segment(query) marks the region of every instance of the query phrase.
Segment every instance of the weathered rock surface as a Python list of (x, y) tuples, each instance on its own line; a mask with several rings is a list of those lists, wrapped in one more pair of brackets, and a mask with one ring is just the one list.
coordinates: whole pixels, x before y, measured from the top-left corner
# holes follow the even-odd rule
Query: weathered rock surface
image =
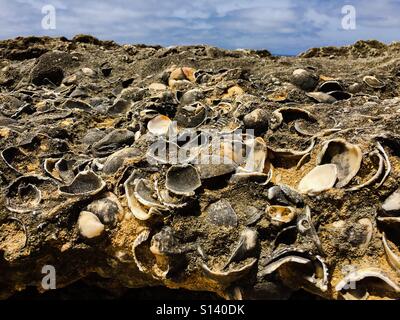
[[(110, 289), (158, 286), (213, 292), (228, 299), (267, 298), (285, 299), (301, 288), (326, 299), (400, 299), (400, 275), (395, 265), (400, 253), (400, 220), (396, 195), (400, 184), (400, 66), (398, 62), (399, 44), (386, 45), (375, 41), (357, 43), (349, 47), (312, 49), (296, 57), (274, 57), (266, 51), (238, 50), (231, 51), (205, 46), (164, 47), (139, 45), (121, 45), (80, 34), (71, 40), (63, 38), (21, 38), (0, 41), (0, 298), (6, 298), (31, 285), (42, 291), (43, 265), (53, 265), (57, 273), (57, 287), (62, 288), (96, 273), (99, 286)], [(210, 128), (218, 138), (238, 129), (256, 129), (257, 139), (238, 132), (231, 141), (223, 140), (223, 148), (214, 151), (215, 143), (209, 142), (194, 146)], [(330, 181), (319, 188), (318, 164), (332, 168)], [(164, 147), (173, 150), (166, 158), (149, 152), (154, 143), (168, 141)], [(180, 135), (195, 134), (195, 140), (174, 143), (168, 135), (175, 132)], [(206, 164), (194, 161), (201, 156), (218, 162)], [(305, 176), (308, 184), (303, 194), (299, 184)], [(379, 86), (369, 86), (364, 79), (376, 79)], [(354, 281), (357, 290), (343, 284), (347, 281)], [(189, 150), (182, 159), (174, 156)], [(232, 147), (239, 142), (240, 152)]]

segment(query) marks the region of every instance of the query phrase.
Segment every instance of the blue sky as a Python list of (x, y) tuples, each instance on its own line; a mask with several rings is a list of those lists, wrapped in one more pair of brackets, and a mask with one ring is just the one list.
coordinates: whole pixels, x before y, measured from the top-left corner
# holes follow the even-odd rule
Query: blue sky
[[(37, 35), (64, 36), (70, 38), (77, 33), (90, 33), (101, 39), (114, 40), (120, 43), (135, 43), (158, 44), (166, 46), (188, 44), (208, 44), (230, 49), (239, 48), (267, 49), (276, 54), (296, 54), (309, 48), (317, 46), (350, 44), (360, 39), (377, 39), (387, 43), (400, 40), (400, 0), (381, 0), (377, 1), (357, 0), (344, 1), (340, 0), (280, 0), (276, 1), (260, 0), (112, 0), (0, 0), (0, 39), (12, 38), (16, 36)], [(56, 9), (56, 30), (44, 30), (41, 26), (43, 15), (41, 11), (43, 6), (52, 4)], [(344, 30), (341, 23), (343, 16), (341, 9), (346, 4), (353, 5), (356, 10), (356, 30)]]

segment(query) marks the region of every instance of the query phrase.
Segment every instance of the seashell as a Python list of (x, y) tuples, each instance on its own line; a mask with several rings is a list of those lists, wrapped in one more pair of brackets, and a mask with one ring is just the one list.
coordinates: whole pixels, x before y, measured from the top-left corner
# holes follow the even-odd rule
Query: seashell
[(238, 218), (236, 213), (232, 207), (229, 201), (225, 199), (222, 199), (213, 203), (208, 206), (205, 211), (206, 215), (206, 221), (212, 224), (217, 226), (236, 227), (238, 223)]
[(135, 135), (132, 131), (125, 129), (115, 129), (109, 133), (97, 142), (93, 144), (92, 149), (93, 154), (100, 157), (107, 156), (124, 147), (131, 145), (134, 141)]
[(387, 213), (391, 215), (398, 215), (400, 212), (400, 188), (399, 188), (391, 194), (383, 203), (382, 205), (382, 209)]
[(125, 182), (124, 184), (125, 194), (129, 208), (134, 217), (140, 220), (144, 221), (149, 219), (155, 214), (159, 213), (157, 209), (151, 208), (148, 210), (140, 204), (135, 195), (135, 188), (137, 181), (139, 178), (139, 171), (134, 170)]
[(181, 106), (190, 105), (204, 98), (204, 92), (198, 89), (193, 89), (184, 93), (180, 99), (179, 99)]
[(195, 103), (195, 104), (183, 106), (178, 107), (177, 112), (174, 119), (177, 123), (179, 127), (186, 128), (195, 128), (203, 124), (207, 117), (207, 110), (205, 106), (200, 103)]
[(293, 73), (291, 78), (291, 82), (295, 85), (301, 89), (305, 91), (311, 91), (317, 86), (318, 82), (318, 78), (310, 73), (310, 72), (303, 69), (295, 69)]
[(153, 207), (159, 209), (165, 209), (165, 207), (158, 201), (156, 191), (151, 188), (150, 185), (150, 181), (149, 181), (145, 179), (137, 179), (134, 183), (134, 195), (137, 200), (144, 206), (149, 208)]
[(256, 258), (251, 258), (248, 263), (238, 268), (228, 270), (228, 271), (215, 270), (211, 270), (205, 263), (201, 263), (200, 266), (204, 274), (209, 278), (219, 283), (226, 285), (238, 280), (243, 277), (247, 275), (253, 268), (256, 264), (257, 260)]
[(111, 106), (107, 109), (107, 113), (111, 115), (115, 115), (124, 113), (128, 112), (131, 108), (132, 106), (132, 102), (119, 98), (121, 99), (116, 99), (116, 102), (115, 100), (112, 106)]
[(41, 190), (37, 187), (43, 188), (47, 185), (51, 185), (52, 183), (51, 179), (36, 175), (31, 175), (29, 176), (23, 176), (19, 177), (12, 182), (7, 188), (6, 197), (6, 205), (7, 209), (13, 212), (21, 213), (28, 212), (40, 209), (40, 205), (42, 200), (42, 195)]
[(303, 198), (298, 192), (286, 185), (281, 184), (272, 187), (268, 189), (268, 199), (275, 202), (288, 206), (293, 204), (297, 206), (302, 206), (304, 203)]
[(167, 90), (167, 86), (161, 83), (151, 83), (148, 87), (149, 90), (159, 91), (163, 91)]
[(233, 262), (237, 262), (249, 257), (257, 246), (258, 234), (257, 232), (251, 229), (247, 228), (241, 232), (240, 236), (239, 241), (225, 265), (223, 269), (225, 269)]
[(99, 236), (102, 234), (104, 230), (104, 226), (96, 215), (90, 212), (86, 211), (82, 211), (79, 216), (78, 221), (78, 226), (80, 234), (84, 237), (88, 239), (91, 239)]
[(77, 109), (85, 111), (89, 111), (92, 110), (92, 106), (85, 102), (80, 100), (74, 99), (68, 99), (59, 107), (62, 109)]
[(371, 220), (368, 218), (362, 218), (358, 220), (358, 223), (365, 227), (366, 228), (365, 237), (364, 241), (363, 242), (361, 245), (364, 250), (362, 251), (364, 251), (367, 249), (370, 242), (372, 238), (374, 230), (374, 227)]
[(317, 165), (330, 163), (337, 165), (337, 177), (338, 181), (335, 186), (338, 188), (345, 187), (358, 172), (360, 168), (362, 160), (362, 154), (361, 149), (357, 145), (351, 144), (347, 142), (343, 139), (335, 139), (326, 141), (323, 145), (321, 152), (317, 155)]
[(173, 70), (170, 74), (169, 79), (169, 84), (171, 87), (174, 83), (174, 81), (181, 80), (186, 80), (191, 82), (195, 82), (195, 77), (194, 75), (196, 70), (192, 68), (188, 67), (180, 67), (182, 68), (177, 68)]
[(300, 234), (304, 236), (309, 237), (311, 240), (315, 245), (318, 250), (322, 255), (324, 254), (320, 240), (316, 231), (313, 223), (311, 219), (311, 211), (309, 206), (306, 206), (302, 212), (298, 215), (297, 220), (297, 228)]
[(317, 121), (315, 117), (309, 112), (306, 110), (300, 108), (292, 107), (283, 107), (276, 110), (272, 113), (273, 117), (271, 120), (271, 129), (274, 130), (278, 128), (283, 122), (288, 123), (296, 120), (303, 119), (310, 122), (315, 122)]
[(349, 93), (344, 91), (332, 91), (327, 93), (338, 101), (343, 100), (347, 100), (351, 98), (352, 96), (353, 95)]
[(67, 160), (63, 158), (47, 158), (44, 162), (44, 169), (46, 173), (54, 179), (63, 183), (68, 184), (72, 182), (75, 176), (73, 169), (73, 164), (76, 162), (72, 160)]
[(87, 170), (78, 173), (72, 182), (68, 185), (59, 187), (59, 191), (63, 194), (69, 195), (78, 196), (94, 195), (102, 191), (107, 184), (97, 175), (93, 171)]
[(334, 97), (329, 94), (322, 92), (310, 92), (305, 94), (307, 95), (307, 96), (320, 103), (332, 104), (333, 103), (337, 101)]
[(247, 215), (246, 213), (247, 219), (245, 223), (246, 226), (249, 226), (254, 224), (260, 220), (263, 214), (263, 212), (255, 207), (253, 206), (247, 206), (246, 209)]
[(298, 158), (306, 155), (310, 153), (313, 149), (315, 145), (315, 138), (311, 138), (310, 141), (310, 146), (308, 147), (304, 150), (282, 149), (276, 149), (269, 146), (268, 148), (273, 155), (274, 156), (280, 158)]
[(292, 247), (288, 247), (274, 252), (266, 262), (264, 268), (258, 273), (258, 277), (263, 277), (272, 274), (285, 265), (290, 264), (293, 268), (297, 265), (303, 265), (302, 271), (297, 274), (305, 280), (323, 292), (326, 292), (328, 288), (328, 269), (323, 259), (319, 256), (313, 256), (299, 249), (296, 249)]
[(370, 87), (376, 89), (380, 89), (385, 87), (386, 85), (384, 82), (378, 79), (374, 76), (366, 76), (363, 78), (363, 82)]
[(135, 239), (132, 246), (132, 254), (137, 267), (142, 272), (147, 272), (148, 268), (144, 265), (139, 258), (138, 252), (137, 251), (138, 247), (142, 245), (149, 239), (150, 233), (150, 229), (146, 228), (142, 229), (144, 230), (141, 230)]
[(284, 224), (290, 223), (294, 219), (296, 215), (296, 211), (294, 208), (285, 206), (271, 205), (273, 206), (267, 206), (266, 211), (266, 212), (269, 216), (271, 219), (271, 223), (274, 225), (280, 226)]
[(147, 125), (147, 128), (149, 132), (157, 136), (160, 136), (167, 135), (170, 126), (172, 122), (167, 116), (163, 115), (158, 115), (149, 121)]
[(304, 194), (315, 195), (319, 193), (333, 188), (337, 180), (338, 174), (337, 166), (334, 164), (325, 164), (317, 166), (304, 176), (300, 182), (298, 186), (299, 192)]
[(172, 165), (168, 170), (166, 176), (166, 188), (170, 191), (178, 195), (182, 195), (189, 196), (194, 195), (194, 191), (201, 186), (200, 176), (197, 170), (194, 166), (190, 165)]
[(107, 158), (102, 169), (102, 171), (106, 174), (115, 174), (123, 165), (125, 161), (127, 161), (135, 159), (139, 159), (141, 155), (139, 150), (135, 148), (128, 147), (115, 152), (109, 156)]
[(103, 224), (107, 225), (114, 226), (119, 218), (123, 214), (123, 209), (117, 197), (112, 193), (110, 192), (106, 194), (106, 197), (92, 201), (86, 208), (86, 210), (96, 215), (100, 220)]
[(391, 165), (390, 160), (385, 150), (379, 142), (377, 142), (377, 147), (383, 156), (385, 161), (385, 166), (386, 168), (385, 173), (382, 179), (378, 185), (377, 184), (377, 188), (378, 188), (383, 185), (384, 181), (385, 182), (389, 175), (391, 171)]
[(246, 129), (252, 129), (255, 131), (255, 135), (259, 136), (260, 135), (264, 133), (268, 130), (269, 119), (268, 118), (268, 113), (264, 110), (259, 108), (254, 110), (248, 114), (244, 116), (243, 121), (244, 124)]
[(173, 194), (166, 189), (160, 189), (158, 186), (158, 181), (156, 180), (154, 184), (154, 189), (156, 190), (158, 199), (164, 206), (168, 208), (177, 209), (185, 207), (188, 203), (184, 201), (182, 196), (177, 196)]
[(361, 184), (351, 188), (346, 189), (346, 191), (357, 191), (374, 183), (381, 177), (384, 171), (385, 165), (384, 166), (385, 161), (384, 157), (376, 150), (375, 151), (370, 153), (370, 158), (376, 158), (377, 160), (377, 164), (378, 168), (375, 174), (369, 179), (365, 182)]
[[(385, 285), (385, 292), (389, 291), (400, 292), (400, 287), (392, 280), (390, 278), (385, 272), (378, 268), (372, 267), (367, 267), (369, 268), (364, 268), (353, 271), (349, 273), (335, 286), (335, 291), (343, 293), (352, 289), (360, 288), (358, 282), (370, 278), (378, 280), (378, 279), (382, 281)], [(367, 286), (367, 291), (375, 288), (371, 286)]]
[(14, 171), (18, 173), (20, 173), (21, 169), (16, 167), (18, 163), (22, 163), (28, 160), (29, 159), (28, 155), (24, 151), (17, 147), (8, 147), (10, 148), (5, 148), (1, 153), (1, 157), (5, 164)]
[(385, 233), (383, 231), (382, 236), (382, 240), (384, 248), (389, 264), (399, 273), (400, 273), (400, 256), (399, 256), (391, 249), (386, 237)]
[(333, 80), (329, 80), (324, 82), (319, 86), (318, 91), (321, 92), (328, 93), (334, 91), (342, 91), (344, 90), (343, 87), (339, 81)]

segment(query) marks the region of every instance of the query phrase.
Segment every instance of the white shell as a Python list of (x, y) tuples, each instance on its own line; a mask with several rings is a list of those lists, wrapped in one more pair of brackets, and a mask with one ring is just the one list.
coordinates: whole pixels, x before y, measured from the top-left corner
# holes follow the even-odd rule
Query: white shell
[(80, 233), (82, 236), (89, 239), (94, 238), (99, 236), (103, 233), (104, 229), (104, 225), (100, 222), (99, 218), (94, 214), (90, 212), (86, 211), (82, 211), (79, 216), (78, 221), (78, 225)]
[(298, 188), (299, 192), (305, 194), (314, 195), (321, 192), (331, 189), (335, 184), (338, 175), (337, 166), (333, 164), (327, 164), (323, 165), (317, 166), (310, 171), (307, 175), (303, 177), (299, 184)]
[(166, 135), (170, 126), (172, 122), (169, 117), (168, 117), (164, 115), (158, 115), (149, 121), (147, 125), (147, 128), (149, 132), (157, 136), (159, 136)]

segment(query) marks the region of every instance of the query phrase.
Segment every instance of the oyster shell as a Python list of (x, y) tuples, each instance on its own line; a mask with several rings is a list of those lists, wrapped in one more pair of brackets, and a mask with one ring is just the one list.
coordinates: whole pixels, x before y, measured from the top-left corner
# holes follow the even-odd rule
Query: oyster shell
[(205, 210), (206, 214), (206, 221), (214, 225), (219, 226), (225, 226), (236, 227), (238, 222), (238, 218), (236, 214), (229, 201), (225, 199), (222, 199), (209, 205)]
[(384, 82), (378, 79), (374, 76), (366, 76), (363, 78), (363, 82), (368, 86), (374, 89), (380, 89), (385, 87), (386, 85)]
[(172, 122), (167, 116), (163, 115), (158, 115), (149, 121), (147, 125), (147, 128), (149, 132), (157, 136), (162, 136), (167, 135), (169, 129)]
[(172, 165), (168, 170), (166, 176), (166, 188), (170, 191), (178, 195), (182, 195), (189, 196), (194, 195), (195, 190), (198, 189), (201, 185), (200, 175), (195, 167), (191, 165)]

